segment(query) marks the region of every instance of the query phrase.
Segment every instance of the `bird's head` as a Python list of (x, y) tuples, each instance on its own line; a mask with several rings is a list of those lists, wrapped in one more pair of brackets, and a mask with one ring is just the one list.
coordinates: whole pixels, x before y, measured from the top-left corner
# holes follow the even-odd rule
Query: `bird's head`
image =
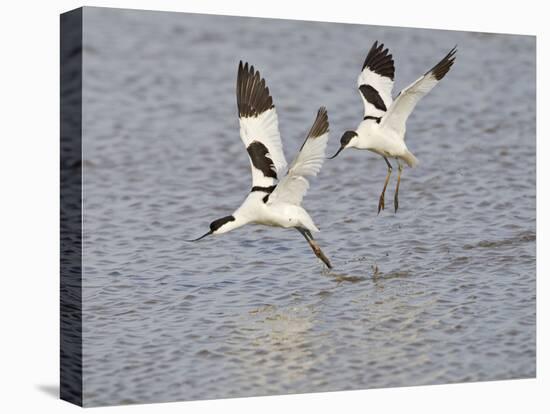
[(354, 146), (356, 140), (357, 140), (358, 135), (355, 131), (347, 130), (342, 136), (340, 140), (340, 147), (336, 153), (331, 157), (328, 159), (332, 159), (336, 157), (340, 152), (346, 148), (349, 148)]
[(193, 240), (188, 241), (197, 241), (209, 235), (214, 235), (226, 233), (236, 227), (234, 224), (235, 218), (232, 214), (215, 220), (210, 224), (210, 231), (206, 233), (202, 236), (198, 238)]

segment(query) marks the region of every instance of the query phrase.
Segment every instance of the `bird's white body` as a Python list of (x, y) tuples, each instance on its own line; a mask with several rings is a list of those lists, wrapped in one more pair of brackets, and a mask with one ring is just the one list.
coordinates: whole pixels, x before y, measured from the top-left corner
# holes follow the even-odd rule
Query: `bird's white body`
[(368, 150), (383, 157), (399, 159), (405, 161), (408, 166), (413, 167), (419, 162), (409, 150), (405, 142), (405, 135), (406, 131), (404, 128), (400, 131), (396, 131), (382, 124), (377, 123), (370, 120), (365, 120), (360, 123), (356, 130), (357, 136), (352, 139), (347, 146), (347, 148), (353, 148), (363, 150)]
[(257, 224), (269, 226), (286, 228), (301, 227), (305, 228), (312, 232), (318, 232), (319, 230), (305, 209), (300, 206), (282, 202), (264, 203), (265, 193), (259, 192), (251, 192), (237, 210), (233, 214), (235, 221), (223, 226), (217, 234), (220, 234), (248, 224)]
[(362, 121), (356, 129), (358, 136), (349, 145), (358, 149), (363, 149), (371, 151), (381, 156), (396, 158), (404, 156), (409, 151), (404, 140), (404, 133), (399, 133), (388, 128), (383, 127), (379, 124), (371, 121)]

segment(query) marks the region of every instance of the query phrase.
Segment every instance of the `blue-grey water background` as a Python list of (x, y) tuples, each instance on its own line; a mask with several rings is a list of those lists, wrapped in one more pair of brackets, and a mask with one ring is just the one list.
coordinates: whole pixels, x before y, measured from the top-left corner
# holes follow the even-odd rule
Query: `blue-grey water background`
[[(535, 37), (295, 21), (84, 8), (83, 145), (84, 193), (83, 325), (84, 405), (96, 405), (309, 392), (534, 377), (536, 356), (535, 341)], [(457, 44), (457, 61), (449, 74), (418, 106), (408, 123), (407, 143), (422, 163), (418, 168), (404, 170), (398, 214), (393, 214), (394, 175), (387, 193), (387, 209), (377, 216), (376, 207), (386, 171), (384, 160), (368, 152), (349, 151), (326, 163), (303, 202), (322, 231), (316, 237), (335, 267), (327, 272), (297, 231), (252, 226), (193, 244), (184, 241), (203, 234), (212, 220), (232, 213), (252, 187), (247, 156), (239, 137), (234, 88), (239, 59), (253, 63), (266, 79), (277, 108), (287, 161), (291, 161), (321, 105), (328, 107), (331, 133), (328, 152), (336, 151), (342, 131), (355, 128), (362, 116), (362, 104), (354, 85), (365, 55), (375, 39), (384, 42), (393, 54), (396, 66), (395, 93), (421, 75)]]

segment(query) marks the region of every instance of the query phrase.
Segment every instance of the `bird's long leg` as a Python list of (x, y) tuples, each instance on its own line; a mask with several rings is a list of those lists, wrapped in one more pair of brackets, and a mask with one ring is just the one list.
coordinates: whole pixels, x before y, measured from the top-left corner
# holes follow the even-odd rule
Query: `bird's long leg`
[(329, 260), (323, 252), (317, 243), (314, 239), (310, 231), (307, 229), (300, 227), (295, 227), (304, 237), (308, 242), (314, 253), (328, 268), (333, 268)]
[(385, 193), (389, 180), (392, 171), (392, 167), (390, 163), (386, 157), (383, 157), (388, 167), (388, 169), (383, 189), (379, 199), (378, 210), (378, 215), (385, 207), (385, 202), (384, 197), (385, 199)]
[(399, 203), (398, 202), (398, 197), (399, 187), (400, 183), (401, 175), (403, 168), (402, 164), (401, 164), (398, 159), (398, 175), (395, 193), (394, 198), (394, 203), (395, 213), (397, 212)]

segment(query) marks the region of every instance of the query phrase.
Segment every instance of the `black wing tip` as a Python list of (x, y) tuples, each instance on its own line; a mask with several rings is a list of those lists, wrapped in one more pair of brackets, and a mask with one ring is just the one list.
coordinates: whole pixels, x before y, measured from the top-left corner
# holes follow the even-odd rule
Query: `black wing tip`
[(376, 40), (369, 51), (363, 65), (362, 70), (367, 68), (380, 75), (394, 80), (395, 72), (394, 62), (392, 56), (389, 52), (389, 48), (384, 48), (384, 44), (380, 43)]
[(457, 48), (456, 44), (448, 53), (445, 57), (426, 73), (432, 73), (438, 82), (447, 74), (454, 63), (456, 56)]
[(325, 134), (329, 131), (329, 127), (328, 114), (326, 107), (323, 106), (318, 109), (317, 116), (308, 134), (307, 138), (316, 138)]
[(253, 65), (249, 65), (248, 62), (243, 63), (240, 59), (238, 69), (236, 91), (239, 117), (255, 117), (268, 110), (274, 107), (273, 101), (264, 78), (262, 78), (259, 71), (255, 70)]

